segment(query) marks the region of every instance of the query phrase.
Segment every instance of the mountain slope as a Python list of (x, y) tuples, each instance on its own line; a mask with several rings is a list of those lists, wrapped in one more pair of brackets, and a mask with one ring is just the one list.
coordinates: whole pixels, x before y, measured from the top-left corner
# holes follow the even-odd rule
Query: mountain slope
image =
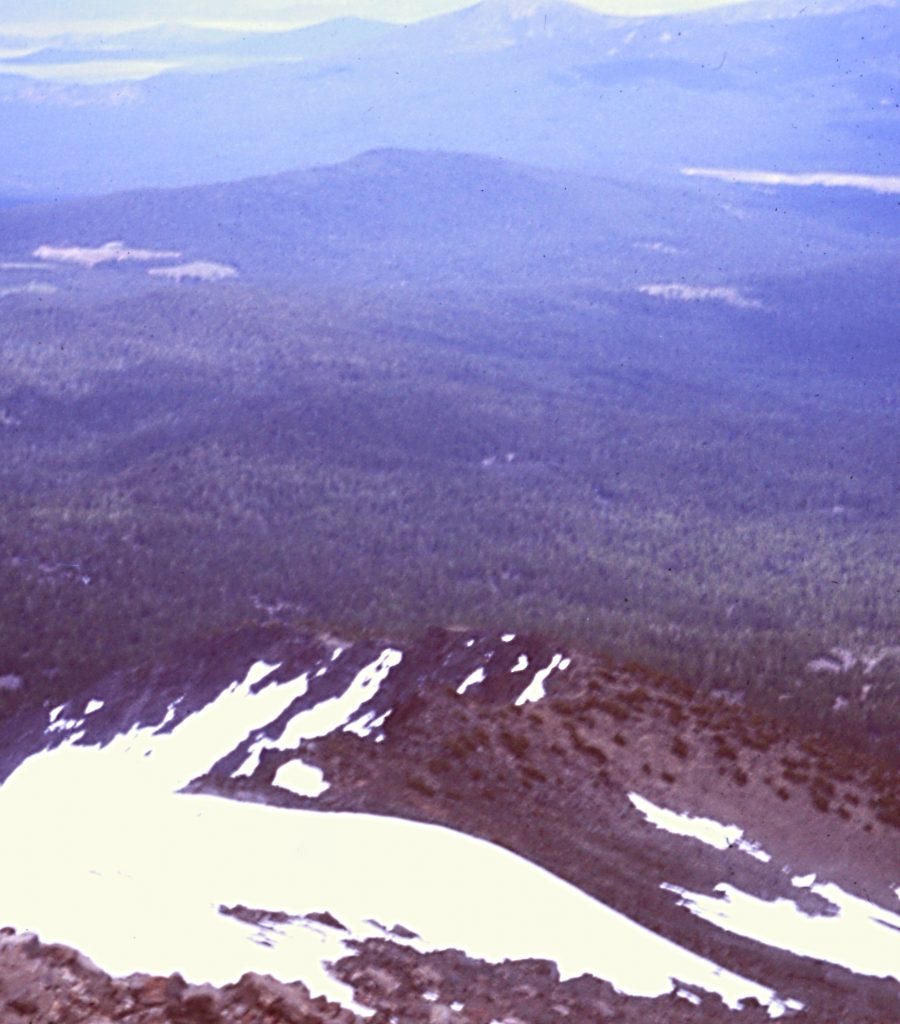
[[(11, 828), (6, 854), (18, 873), (0, 881), (6, 918), (80, 946), (114, 973), (182, 968), (191, 981), (233, 981), (250, 966), (301, 982), (354, 1008), (361, 1004), (407, 1020), (483, 1024), (485, 994), (511, 1012), (566, 1019), (559, 1006), (604, 1019), (721, 1022), (789, 1013), (799, 1022), (886, 1020), (897, 994), (893, 848), (898, 824), (895, 777), (875, 761), (634, 668), (618, 668), (534, 636), (436, 630), (404, 644), (271, 629), (217, 638), (178, 661), (112, 675), (52, 706), (23, 693), (0, 724), (4, 765), (0, 805)], [(64, 865), (42, 837), (78, 821)], [(171, 1013), (186, 992), (182, 982), (171, 981)], [(428, 1004), (444, 999), (452, 1014), (435, 1017)], [(112, 812), (118, 817), (115, 839), (102, 829)], [(4, 940), (0, 960), (18, 947)]]
[[(31, 259), (41, 251), (51, 263), (78, 260), (53, 253), (68, 247), (95, 249), (116, 240), (143, 253), (160, 254), (155, 261), (219, 261), (246, 275), (343, 283), (350, 281), (422, 282), (590, 279), (620, 285), (663, 272), (670, 280), (726, 281), (760, 271), (795, 270), (867, 255), (890, 256), (897, 239), (892, 196), (806, 197), (791, 188), (774, 209), (765, 191), (688, 177), (651, 190), (608, 177), (552, 172), (495, 158), (455, 153), (379, 150), (337, 164), (238, 182), (182, 189), (148, 190), (0, 211), (0, 253), (10, 261)], [(115, 259), (97, 252), (97, 261), (138, 264), (143, 275), (151, 256)]]

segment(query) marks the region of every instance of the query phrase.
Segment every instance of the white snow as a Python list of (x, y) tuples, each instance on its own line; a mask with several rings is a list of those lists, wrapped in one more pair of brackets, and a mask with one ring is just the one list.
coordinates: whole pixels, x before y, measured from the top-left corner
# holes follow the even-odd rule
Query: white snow
[(517, 634), (513, 633), (508, 633), (501, 636), (501, 641), (505, 643), (509, 643), (515, 640)]
[(485, 681), (486, 676), (483, 668), (479, 667), (468, 675), (464, 681), (457, 687), (457, 694), (463, 695), (468, 689)]
[(719, 850), (737, 849), (765, 863), (771, 862), (771, 855), (756, 844), (744, 838), (744, 831), (737, 825), (724, 825), (713, 819), (680, 813), (657, 806), (639, 795), (631, 792), (628, 797), (635, 808), (653, 825), (672, 834), (696, 839)]
[(105, 706), (104, 700), (90, 699), (87, 704), (84, 711), (84, 715), (87, 716), (92, 714), (100, 710)]
[(305, 764), (300, 759), (295, 759), (280, 766), (273, 780), (274, 785), (287, 789), (301, 796), (314, 798), (319, 796), (327, 790), (330, 785), (324, 778), (324, 774), (318, 767)]
[(529, 663), (527, 655), (523, 654), (520, 654), (516, 663), (511, 670), (512, 674), (523, 671), (527, 668)]
[[(370, 920), (401, 923), (421, 936), (417, 949), (457, 948), (490, 961), (531, 957), (553, 959), (566, 979), (586, 972), (609, 980), (623, 992), (650, 996), (672, 991), (674, 977), (684, 985), (719, 992), (731, 1007), (750, 995), (770, 1004), (773, 1017), (784, 1009), (770, 989), (726, 971), (643, 928), (560, 879), (502, 848), (442, 827), (371, 815), (291, 810), (174, 792), (231, 750), (248, 731), (265, 723), (300, 684), (271, 684), (252, 694), (253, 679), (272, 670), (261, 664), (203, 709), (163, 735), (156, 727), (134, 728), (105, 747), (78, 747), (71, 741), (26, 759), (0, 789), (0, 819), (4, 824), (4, 870), (0, 874), (0, 903), (4, 923), (79, 948), (112, 974), (181, 972), (188, 980), (226, 983), (250, 969), (288, 980), (301, 977), (314, 992), (347, 1001), (347, 990), (328, 975), (321, 962), (341, 955), (340, 934), (298, 924), (268, 930), (271, 944), (260, 943), (247, 925), (219, 913), (218, 907), (237, 904), (299, 916), (327, 909), (356, 935), (371, 933)], [(368, 686), (396, 663), (398, 653), (389, 650), (360, 674)], [(65, 836), (65, 857), (60, 856), (59, 836)], [(290, 768), (280, 780), (292, 782)]]
[[(697, 894), (664, 882), (662, 887), (679, 895), (681, 903), (698, 916), (728, 931), (801, 955), (826, 961), (863, 975), (900, 979), (900, 917), (875, 904), (849, 894), (833, 883), (810, 884), (806, 887), (826, 899), (839, 910), (835, 915), (806, 914), (790, 899), (765, 900), (737, 889), (727, 882), (715, 886), (714, 895)], [(806, 883), (808, 878), (794, 880), (795, 884)]]
[(81, 728), (84, 724), (84, 719), (71, 719), (56, 717), (48, 726), (45, 733), (64, 732), (72, 732)]
[(120, 241), (112, 241), (96, 247), (40, 245), (32, 254), (39, 259), (55, 262), (68, 262), (91, 268), (105, 262), (139, 261), (143, 262), (179, 258), (182, 253), (175, 251), (158, 251), (129, 247)]
[(524, 704), (541, 700), (546, 694), (545, 683), (550, 674), (561, 664), (562, 656), (556, 653), (547, 667), (536, 672), (531, 682), (515, 701), (516, 707)]
[(237, 271), (233, 266), (207, 261), (194, 261), (174, 266), (152, 268), (147, 271), (151, 276), (166, 277), (178, 281), (189, 278), (211, 281), (223, 280), (237, 276)]
[(641, 293), (667, 300), (692, 301), (707, 300), (717, 300), (741, 309), (755, 309), (762, 308), (762, 304), (757, 300), (748, 298), (733, 286), (711, 286), (689, 285), (677, 283), (666, 283), (664, 284), (651, 284), (639, 286), (637, 290)]
[(638, 248), (667, 255), (677, 255), (684, 251), (661, 241), (655, 241), (653, 242), (644, 242), (634, 243), (635, 247)]
[(685, 989), (679, 989), (675, 992), (677, 996), (690, 1002), (694, 1005), (701, 1005), (702, 999), (697, 994)]
[(53, 708), (49, 713), (49, 721), (51, 724), (56, 722), (59, 717), (64, 709), (66, 704), (62, 704)]
[[(338, 696), (326, 699), (292, 717), (278, 738), (262, 737), (251, 745), (245, 762), (233, 773), (233, 777), (251, 776), (258, 766), (263, 751), (267, 749), (295, 750), (303, 740), (321, 737), (348, 725), (355, 714), (375, 695), (392, 668), (402, 661), (402, 652), (387, 647), (375, 661), (367, 665), (358, 672), (346, 690)], [(303, 696), (308, 690), (308, 676), (305, 674), (294, 681), (295, 696)], [(282, 708), (286, 708), (291, 701), (287, 701)]]
[(830, 649), (827, 655), (811, 660), (806, 667), (809, 671), (837, 673), (845, 673), (861, 666), (865, 675), (871, 674), (885, 659), (900, 657), (900, 645), (892, 645), (857, 652), (845, 647), (836, 646)]
[(856, 188), (883, 194), (900, 194), (900, 176), (878, 175), (836, 172), (822, 172), (790, 173), (771, 171), (694, 167), (684, 167), (681, 173), (685, 175), (707, 177), (737, 183), (772, 185), (840, 187)]
[(381, 728), (391, 713), (391, 709), (376, 718), (374, 710), (367, 712), (358, 719), (344, 726), (343, 732), (351, 732), (363, 738), (367, 738), (375, 731)]

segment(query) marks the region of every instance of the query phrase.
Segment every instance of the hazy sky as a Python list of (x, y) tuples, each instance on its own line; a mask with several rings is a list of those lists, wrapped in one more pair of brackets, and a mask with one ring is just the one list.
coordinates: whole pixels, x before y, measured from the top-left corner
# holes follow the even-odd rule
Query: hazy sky
[[(287, 0), (103, 0), (0, 0), (0, 32), (11, 32), (24, 26), (43, 29), (49, 32), (91, 27), (157, 23), (168, 20), (229, 24), (238, 23), (263, 26), (309, 23), (349, 14), (378, 19), (400, 21), (411, 20), (472, 5), (475, 0), (312, 0), (292, 3)], [(735, 0), (584, 0), (583, 6), (607, 12), (640, 14), (714, 6)], [(525, 7), (529, 6), (530, 0), (511, 0)]]

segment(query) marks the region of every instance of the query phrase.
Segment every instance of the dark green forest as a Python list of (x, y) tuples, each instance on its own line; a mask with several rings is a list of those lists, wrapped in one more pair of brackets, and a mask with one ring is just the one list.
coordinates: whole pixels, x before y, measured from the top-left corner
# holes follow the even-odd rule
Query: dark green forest
[[(541, 632), (620, 661), (633, 661), (843, 734), (886, 745), (898, 723), (900, 588), (900, 395), (896, 386), (895, 310), (887, 270), (877, 264), (750, 282), (759, 306), (744, 310), (717, 300), (674, 302), (586, 279), (540, 287), (340, 288), (240, 284), (147, 286), (117, 267), (91, 271), (91, 287), (51, 297), (7, 296), (0, 321), (0, 673), (20, 674), (37, 696), (148, 659), (164, 659), (199, 637), (271, 620), (343, 630), (411, 634), (434, 623)], [(835, 646), (853, 655), (840, 672), (808, 668)]]

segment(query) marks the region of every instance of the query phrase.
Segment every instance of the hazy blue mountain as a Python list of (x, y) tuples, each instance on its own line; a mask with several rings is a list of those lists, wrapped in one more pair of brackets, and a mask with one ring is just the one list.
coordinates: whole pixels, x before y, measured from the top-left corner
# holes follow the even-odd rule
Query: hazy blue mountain
[[(812, 201), (798, 188), (773, 207), (769, 191), (690, 178), (651, 190), (608, 177), (546, 170), (479, 155), (387, 149), (367, 152), (342, 163), (235, 182), (164, 190), (142, 190), (17, 209), (0, 214), (0, 255), (23, 260), (41, 245), (98, 246), (116, 240), (130, 246), (183, 253), (185, 259), (214, 260), (235, 266), (243, 276), (284, 277), (341, 283), (353, 280), (376, 282), (586, 279), (620, 285), (673, 281), (729, 283), (734, 275), (812, 267), (864, 255), (885, 255), (896, 251), (895, 201), (891, 195), (833, 202), (831, 194)], [(873, 221), (883, 225), (880, 233), (869, 230)]]
[[(144, 185), (176, 185), (232, 179), (339, 160), (372, 148), (393, 147), (481, 152), (535, 164), (601, 172), (659, 182), (684, 165), (701, 165), (894, 173), (898, 152), (897, 71), (895, 57), (900, 47), (896, 4), (844, 8), (786, 5), (784, 16), (757, 5), (671, 17), (608, 18), (568, 4), (528, 5), (489, 2), (421, 23), (393, 28), (329, 56), (205, 75), (170, 73), (139, 83), (70, 87), (15, 78), (4, 83), (0, 178), (50, 190), (97, 192)], [(281, 42), (248, 39), (245, 46), (281, 46)], [(342, 23), (341, 32), (370, 32)]]
[(164, 25), (85, 40), (77, 45), (51, 45), (5, 60), (6, 65), (38, 66), (46, 64), (126, 60), (183, 60), (189, 63), (196, 58), (272, 60), (304, 60), (363, 45), (392, 30), (387, 24), (358, 18), (346, 17), (295, 30), (264, 32), (205, 29)]

